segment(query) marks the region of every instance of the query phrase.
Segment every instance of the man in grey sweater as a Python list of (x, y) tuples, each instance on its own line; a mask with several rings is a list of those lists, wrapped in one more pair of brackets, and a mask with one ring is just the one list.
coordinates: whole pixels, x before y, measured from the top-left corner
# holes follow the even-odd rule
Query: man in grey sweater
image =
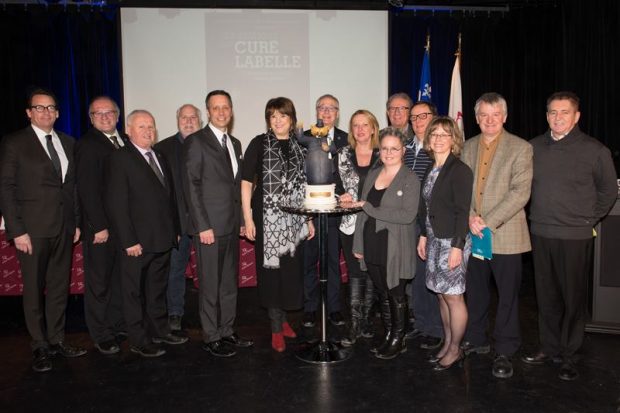
[(578, 376), (573, 354), (581, 347), (584, 338), (587, 278), (590, 273), (593, 242), (593, 227), (609, 212), (617, 196), (616, 173), (609, 149), (600, 142), (582, 132), (577, 125), (580, 117), (578, 96), (571, 92), (556, 92), (547, 99), (547, 119), (550, 129), (544, 134), (530, 141), (534, 150), (534, 171), (530, 210), (531, 232), (539, 317), (540, 350), (532, 355), (526, 355), (521, 359), (528, 364), (541, 364), (551, 360), (561, 364), (559, 378), (563, 380), (575, 380)]

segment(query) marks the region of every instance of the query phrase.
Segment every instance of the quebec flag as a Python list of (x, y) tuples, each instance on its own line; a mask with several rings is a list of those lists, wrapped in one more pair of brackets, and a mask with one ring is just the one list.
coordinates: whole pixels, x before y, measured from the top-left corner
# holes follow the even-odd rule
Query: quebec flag
[(418, 101), (431, 101), (431, 84), (430, 61), (430, 57), (429, 48), (427, 45), (423, 60), (420, 84), (418, 92)]

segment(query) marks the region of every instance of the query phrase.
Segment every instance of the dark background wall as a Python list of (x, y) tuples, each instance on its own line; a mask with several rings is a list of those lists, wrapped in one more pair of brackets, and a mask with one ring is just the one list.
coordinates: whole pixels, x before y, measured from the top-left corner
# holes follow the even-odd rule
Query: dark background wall
[[(620, 138), (615, 131), (620, 106), (618, 102), (620, 63), (620, 3), (614, 0), (586, 1), (510, 1), (502, 2), (479, 0), (478, 6), (508, 6), (508, 12), (422, 12), (390, 7), (389, 60), (389, 92), (406, 91), (413, 96), (417, 93), (426, 33), (431, 35), (431, 63), (433, 98), (441, 113), (447, 112), (450, 81), (458, 33), (462, 34), (462, 79), (465, 128), (467, 137), (478, 133), (473, 114), (473, 105), (478, 96), (487, 91), (496, 91), (505, 96), (509, 107), (507, 129), (527, 139), (546, 131), (545, 100), (553, 91), (573, 90), (582, 98), (580, 127), (609, 146), (620, 169)], [(119, 39), (119, 4), (126, 6), (145, 5), (125, 0), (106, 7), (22, 6), (4, 5), (0, 10), (0, 136), (27, 125), (23, 103), (28, 89), (35, 85), (51, 88), (60, 97), (61, 115), (56, 127), (78, 137), (88, 128), (87, 103), (94, 96), (107, 93), (121, 103), (122, 87)], [(387, 3), (375, 0), (363, 1), (302, 1), (256, 2), (245, 0), (225, 4), (229, 7), (388, 9)], [(187, 7), (224, 7), (216, 2), (188, 1)], [(416, 4), (426, 3), (463, 6), (462, 1), (415, 1)], [(179, 2), (160, 1), (149, 4), (159, 7), (183, 5)]]

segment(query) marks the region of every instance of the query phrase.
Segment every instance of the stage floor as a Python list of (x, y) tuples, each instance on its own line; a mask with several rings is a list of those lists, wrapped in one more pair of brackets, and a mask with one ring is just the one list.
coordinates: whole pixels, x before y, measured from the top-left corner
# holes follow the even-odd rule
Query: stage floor
[[(0, 411), (5, 412), (260, 412), (474, 412), (530, 413), (547, 412), (618, 412), (620, 404), (620, 336), (588, 333), (578, 363), (581, 378), (571, 383), (557, 379), (558, 366), (548, 365), (537, 367), (526, 366), (517, 359), (513, 360), (515, 372), (511, 379), (499, 380), (491, 376), (492, 355), (468, 357), (463, 367), (435, 373), (426, 361), (427, 352), (419, 349), (417, 340), (408, 341), (408, 351), (392, 361), (377, 360), (369, 351), (371, 341), (362, 339), (355, 347), (353, 356), (348, 360), (333, 366), (309, 365), (294, 357), (295, 342), (290, 342), (285, 353), (279, 354), (271, 350), (269, 326), (265, 311), (259, 307), (255, 288), (239, 289), (238, 333), (256, 340), (253, 348), (239, 350), (237, 356), (230, 359), (218, 359), (202, 351), (196, 307), (197, 291), (188, 283), (185, 324), (192, 340), (184, 346), (168, 346), (166, 356), (152, 360), (141, 359), (129, 352), (125, 342), (120, 355), (104, 357), (94, 349), (84, 326), (81, 296), (71, 296), (68, 313), (68, 341), (87, 347), (90, 354), (74, 360), (55, 359), (53, 371), (41, 374), (32, 371), (28, 336), (23, 323), (20, 297), (0, 297)], [(521, 294), (521, 321), (524, 338), (523, 350), (535, 349), (537, 333), (536, 313), (531, 270), (526, 269)], [(292, 325), (306, 338), (318, 333), (314, 330), (303, 332), (299, 327), (302, 313), (291, 313)], [(345, 331), (333, 330), (332, 335), (337, 337)]]

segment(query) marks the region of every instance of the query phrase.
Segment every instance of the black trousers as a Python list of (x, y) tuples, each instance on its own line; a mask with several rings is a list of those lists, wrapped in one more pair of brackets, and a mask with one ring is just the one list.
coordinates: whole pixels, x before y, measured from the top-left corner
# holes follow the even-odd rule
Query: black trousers
[(494, 280), (498, 291), (498, 302), (493, 333), (496, 353), (511, 356), (517, 351), (521, 344), (521, 338), (519, 322), (519, 309), (518, 300), (522, 277), (522, 259), (521, 254), (493, 254), (493, 258), (489, 260), (481, 260), (473, 257), (469, 259), (466, 280), (466, 291), (465, 295), (468, 311), (468, 324), (464, 339), (478, 346), (487, 344), (488, 313), (490, 302), (490, 286), (491, 276)]
[(20, 262), (23, 286), (23, 305), (25, 320), (28, 331), (32, 338), (31, 346), (34, 350), (64, 341), (65, 319), (65, 313), (69, 291), (73, 247), (72, 242), (73, 236), (63, 230), (57, 237), (45, 238), (31, 238), (33, 254), (29, 255), (19, 251), (17, 255)]
[(397, 298), (405, 298), (405, 288), (409, 280), (405, 279), (399, 279), (399, 284), (389, 290), (387, 283), (387, 273), (386, 266), (382, 265), (377, 265), (369, 263), (366, 263), (367, 268), (370, 278), (379, 292), (381, 297), (389, 296)]
[(166, 295), (170, 257), (170, 250), (162, 253), (144, 253), (138, 257), (130, 257), (123, 251), (120, 262), (121, 268), (123, 303), (123, 308), (130, 344), (137, 346), (143, 346), (151, 343), (153, 337), (165, 336), (170, 332), (168, 324), (166, 301)]
[[(328, 243), (327, 248), (328, 260), (327, 309), (328, 313), (340, 311), (340, 287), (341, 283), (340, 270), (340, 260), (339, 229), (340, 217), (332, 217), (328, 217)], [(304, 253), (304, 311), (309, 312), (317, 311), (319, 303), (319, 280), (318, 276), (319, 260), (318, 232), (316, 236), (305, 242)], [(318, 226), (318, 220), (314, 223)]]
[(581, 346), (584, 338), (586, 313), (587, 291), (587, 281), (591, 271), (593, 243), (593, 239), (575, 240), (551, 239), (532, 235), (536, 290), (539, 313), (539, 333), (541, 349), (544, 353), (555, 356), (559, 355), (569, 359)]
[(86, 323), (91, 337), (96, 344), (113, 339), (117, 333), (126, 329), (124, 321), (122, 303), (120, 269), (120, 260), (122, 252), (115, 238), (111, 233), (106, 243), (93, 244), (94, 235), (92, 231), (84, 230), (82, 244), (84, 264), (84, 309)]
[(352, 251), (353, 243), (353, 239), (354, 235), (349, 235), (342, 233), (338, 229), (343, 253), (347, 267), (348, 275), (349, 279), (352, 278), (357, 278), (365, 280), (367, 276), (366, 272), (361, 270), (359, 260), (354, 256)]

